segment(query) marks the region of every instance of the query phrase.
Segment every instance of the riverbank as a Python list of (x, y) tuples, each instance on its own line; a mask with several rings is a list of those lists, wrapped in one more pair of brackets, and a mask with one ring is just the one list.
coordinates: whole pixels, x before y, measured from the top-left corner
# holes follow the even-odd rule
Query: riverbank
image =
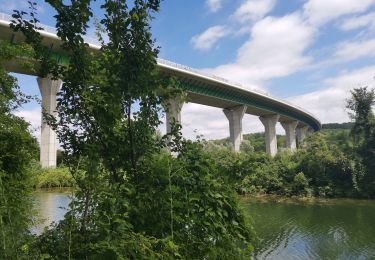
[(34, 189), (33, 194), (44, 193), (62, 194), (67, 195), (72, 195), (76, 189), (73, 187), (53, 187), (49, 188), (38, 188)]
[(316, 197), (294, 196), (289, 196), (291, 197), (281, 195), (265, 194), (253, 194), (249, 195), (240, 195), (242, 201), (255, 201), (260, 203), (265, 202), (281, 203), (290, 204), (316, 204), (335, 205), (344, 203), (347, 204), (351, 204), (360, 206), (366, 204), (370, 202), (374, 202), (375, 204), (375, 199), (343, 198), (332, 198)]

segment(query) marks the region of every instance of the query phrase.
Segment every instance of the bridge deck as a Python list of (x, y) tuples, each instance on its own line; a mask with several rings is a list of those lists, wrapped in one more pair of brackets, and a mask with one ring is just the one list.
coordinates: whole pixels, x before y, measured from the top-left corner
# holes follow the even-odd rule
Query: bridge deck
[[(247, 89), (241, 85), (213, 75), (209, 75), (202, 72), (183, 65), (160, 59), (158, 59), (158, 66), (163, 74), (176, 76), (183, 83), (183, 87), (188, 93), (189, 101), (195, 103), (221, 108), (228, 108), (240, 105), (247, 105), (247, 109), (246, 113), (258, 116), (262, 116), (276, 114), (280, 115), (279, 122), (286, 122), (296, 120), (300, 122), (299, 127), (305, 125), (309, 126), (316, 131), (321, 128), (321, 123), (317, 118), (308, 112), (301, 108), (282, 100), (274, 98), (267, 94), (256, 90), (251, 90)], [(57, 36), (54, 28), (42, 25), (46, 29), (40, 32), (43, 37), (43, 44), (49, 47), (54, 56), (61, 64), (69, 64), (69, 56), (61, 50), (61, 39)], [(22, 33), (14, 33), (9, 26), (11, 16), (0, 13), (0, 39), (15, 43), (21, 43), (24, 39)], [(7, 69), (12, 72), (27, 74), (34, 74), (29, 71), (25, 71), (15, 62), (10, 61), (7, 65)], [(89, 46), (94, 51), (100, 51), (100, 45), (92, 39), (85, 39)]]

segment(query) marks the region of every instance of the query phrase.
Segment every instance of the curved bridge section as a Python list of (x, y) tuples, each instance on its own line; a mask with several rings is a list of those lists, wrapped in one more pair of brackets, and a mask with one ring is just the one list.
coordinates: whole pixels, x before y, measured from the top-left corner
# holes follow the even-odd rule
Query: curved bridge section
[[(162, 74), (178, 78), (183, 88), (187, 92), (189, 102), (221, 108), (229, 121), (230, 139), (234, 150), (239, 151), (242, 138), (242, 119), (245, 113), (258, 116), (265, 128), (266, 142), (266, 151), (273, 157), (277, 152), (277, 144), (275, 127), (277, 122), (281, 123), (286, 132), (287, 148), (292, 151), (296, 149), (296, 140), (301, 141), (308, 132), (321, 130), (321, 122), (311, 114), (303, 109), (287, 102), (273, 97), (257, 90), (250, 90), (238, 84), (213, 75), (162, 59), (158, 59), (158, 66)], [(41, 162), (43, 167), (54, 167), (56, 163), (56, 141), (55, 134), (49, 126), (42, 122), (41, 150)], [(48, 112), (53, 114), (56, 107), (56, 96), (61, 84), (60, 80), (54, 81), (48, 78), (44, 79), (38, 77), (38, 83), (42, 97), (42, 106)], [(41, 24), (44, 30), (40, 32), (43, 37), (43, 44), (49, 47), (53, 58), (62, 64), (69, 64), (69, 57), (61, 49), (61, 39), (56, 36), (56, 29)], [(0, 13), (0, 39), (16, 44), (24, 40), (22, 34), (13, 32), (9, 25), (12, 18), (8, 15)], [(171, 123), (175, 120), (180, 123), (181, 117), (180, 111), (183, 105), (177, 99), (169, 101), (166, 108), (167, 118), (167, 133), (171, 129)], [(10, 61), (6, 65), (10, 72), (33, 74), (29, 71), (25, 71), (15, 62)], [(87, 38), (85, 40), (93, 51), (99, 51), (100, 47), (96, 40)]]

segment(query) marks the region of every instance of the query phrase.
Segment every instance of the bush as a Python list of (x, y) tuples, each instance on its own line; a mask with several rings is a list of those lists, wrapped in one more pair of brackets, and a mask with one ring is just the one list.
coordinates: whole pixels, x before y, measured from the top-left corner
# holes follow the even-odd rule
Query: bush
[(31, 162), (34, 159), (38, 149), (36, 140), (31, 135), (28, 131), (29, 124), (22, 119), (12, 115), (8, 115), (0, 114), (0, 249), (0, 259), (21, 259), (24, 255), (23, 248), (31, 238), (29, 227), (33, 220), (31, 189), (31, 174), (30, 170)]
[[(76, 209), (85, 206), (85, 202), (74, 201), (71, 205), (72, 209), (59, 224), (55, 226), (38, 238), (36, 248), (42, 249), (34, 254), (38, 256), (45, 254), (67, 258), (69, 250), (73, 258), (80, 259), (86, 256), (91, 259), (116, 259), (124, 255), (136, 259), (169, 259), (247, 259), (251, 250), (254, 236), (250, 223), (239, 204), (237, 195), (229, 185), (219, 176), (216, 161), (203, 150), (201, 144), (188, 142), (183, 146), (183, 150), (176, 159), (168, 153), (163, 151), (143, 158), (139, 165), (138, 177), (135, 181), (124, 174), (124, 179), (127, 183), (136, 181), (134, 186), (126, 185), (120, 189), (113, 189), (109, 185), (110, 180), (106, 180), (100, 172), (94, 177), (101, 181), (96, 182), (95, 204), (89, 208), (84, 234), (82, 230), (82, 216)], [(127, 211), (116, 216), (114, 220), (108, 219), (107, 211), (116, 211), (121, 206), (125, 207)], [(116, 203), (115, 197), (123, 197), (122, 205)]]
[(39, 166), (38, 166), (33, 169), (34, 171), (34, 179), (35, 177), (34, 186), (36, 188), (52, 188), (73, 187), (76, 185), (75, 181), (70, 172), (68, 168), (64, 167), (50, 168), (43, 169)]
[(335, 145), (328, 146), (325, 136), (319, 132), (307, 138), (303, 149), (298, 154), (299, 167), (298, 167), (299, 171), (303, 172), (309, 180), (310, 185), (314, 190), (315, 195), (319, 196), (338, 197), (344, 197), (351, 196), (358, 191), (356, 186), (358, 171), (357, 167), (354, 161), (347, 156)]
[(157, 154), (145, 166), (145, 175), (139, 177), (142, 182), (138, 185), (143, 188), (138, 191), (133, 205), (148, 205), (144, 207), (136, 207), (130, 214), (135, 231), (159, 238), (162, 238), (171, 233), (174, 242), (180, 249), (180, 254), (187, 259), (239, 259), (246, 258), (253, 240), (253, 234), (249, 223), (239, 206), (237, 196), (230, 185), (217, 173), (220, 168), (217, 160), (204, 151), (200, 143), (193, 143), (187, 142), (178, 158), (173, 158), (168, 154)]
[(293, 189), (292, 190), (295, 195), (308, 195), (309, 181), (305, 176), (303, 172), (300, 172), (294, 176), (294, 179), (292, 185)]

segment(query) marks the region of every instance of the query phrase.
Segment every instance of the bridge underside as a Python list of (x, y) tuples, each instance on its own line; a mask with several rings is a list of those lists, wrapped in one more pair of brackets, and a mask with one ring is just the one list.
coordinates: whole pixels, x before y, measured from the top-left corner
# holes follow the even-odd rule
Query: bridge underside
[[(295, 138), (300, 142), (309, 131), (318, 131), (321, 126), (319, 121), (314, 117), (302, 109), (254, 90), (248, 90), (226, 80), (215, 76), (205, 74), (185, 66), (167, 61), (158, 60), (158, 67), (162, 76), (172, 76), (178, 79), (182, 88), (188, 95), (188, 101), (194, 103), (215, 107), (222, 108), (229, 122), (230, 137), (234, 151), (239, 151), (242, 138), (242, 119), (244, 114), (251, 114), (259, 117), (265, 128), (266, 142), (266, 150), (272, 157), (277, 153), (277, 147), (275, 125), (280, 121), (287, 134), (287, 148), (292, 152), (296, 147)], [(41, 159), (43, 167), (54, 167), (56, 163), (56, 148), (53, 131), (42, 120), (42, 128), (44, 135), (41, 139)], [(39, 78), (38, 82), (42, 96), (42, 106), (53, 115), (56, 103), (56, 91), (50, 91), (58, 89), (60, 83), (48, 78), (43, 80)], [(51, 57), (63, 65), (69, 65), (69, 56), (61, 50), (61, 39), (51, 32), (41, 31), (43, 38), (43, 44), (49, 48)], [(0, 39), (15, 44), (23, 43), (24, 39), (21, 33), (12, 31), (9, 27), (9, 21), (0, 20)], [(180, 110), (183, 104), (179, 104), (177, 100), (171, 100), (172, 106), (166, 109), (169, 122), (181, 120)], [(9, 61), (5, 64), (8, 71), (31, 75), (35, 75), (35, 71), (30, 71), (21, 66), (19, 61)], [(100, 46), (89, 44), (88, 48), (94, 52), (99, 51)], [(167, 122), (167, 131), (171, 127)], [(25, 57), (19, 59), (29, 59)]]
[[(239, 105), (238, 103), (230, 101), (222, 100), (217, 100), (219, 99), (213, 97), (205, 96), (191, 92), (188, 92), (188, 100), (189, 102), (198, 104), (203, 105), (225, 109), (235, 107)], [(275, 113), (267, 111), (255, 107), (247, 106), (245, 113), (257, 116), (267, 116), (272, 115)], [(288, 122), (292, 120), (288, 117), (284, 116), (280, 116), (279, 122)]]

